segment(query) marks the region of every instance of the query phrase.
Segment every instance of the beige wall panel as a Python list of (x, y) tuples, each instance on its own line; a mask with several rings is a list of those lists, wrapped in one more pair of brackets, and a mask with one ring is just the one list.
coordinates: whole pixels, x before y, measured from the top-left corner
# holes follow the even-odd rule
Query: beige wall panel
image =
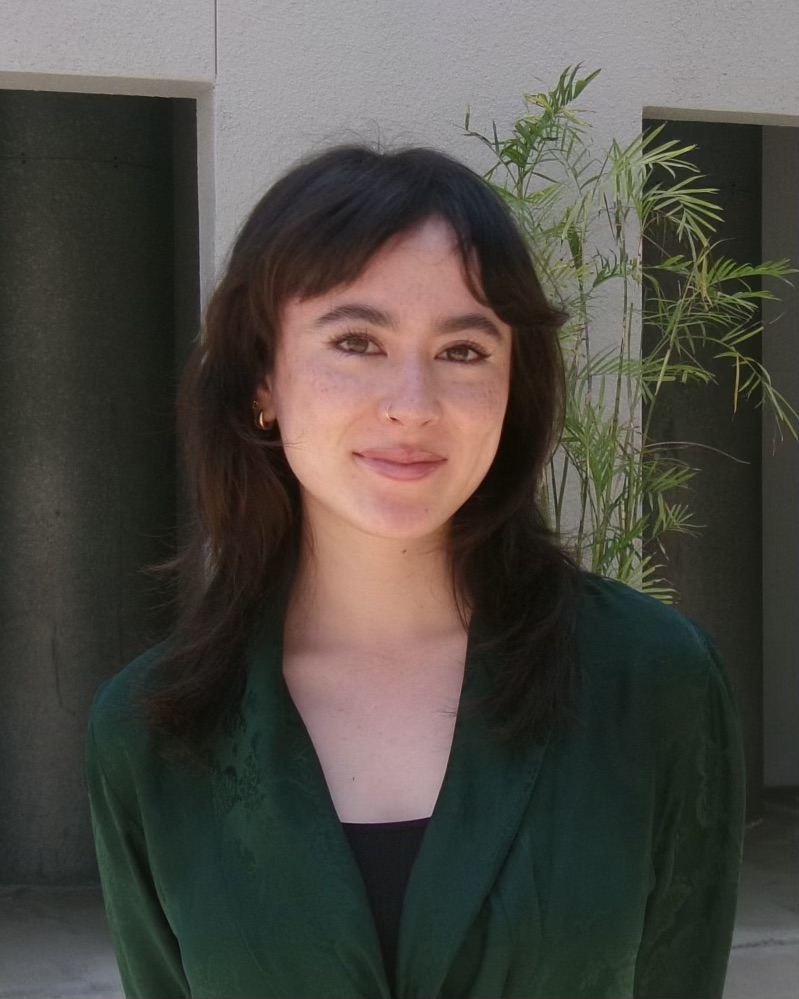
[(521, 95), (550, 86), (564, 66), (583, 61), (587, 68), (604, 67), (588, 98), (599, 133), (631, 136), (640, 129), (642, 69), (637, 66), (637, 41), (645, 30), (643, 5), (630, 0), (612, 5), (585, 3), (558, 8), (517, 0), (434, 2), (427, 0), (340, 0), (303, 4), (286, 1), (230, 3), (220, 0), (216, 99), (217, 261), (223, 256), (238, 225), (259, 194), (295, 157), (332, 142), (356, 140), (434, 144), (481, 165), (480, 146), (462, 137), (465, 110), (471, 105), (474, 125), (489, 127), (493, 116), (505, 127), (522, 108)]
[[(32, 0), (0, 0), (0, 86), (9, 89), (92, 90), (90, 78), (101, 78), (107, 82), (98, 85), (107, 92), (119, 92), (115, 80), (212, 82), (214, 74), (214, 0)], [(123, 88), (129, 92), (159, 92), (151, 87)], [(60, 82), (46, 78), (60, 76), (77, 78)], [(161, 96), (181, 96), (186, 92), (164, 93), (161, 87)], [(14, 81), (15, 74), (25, 74), (25, 81)]]
[(799, 75), (796, 71), (796, 60), (799, 49), (799, 9), (793, 0), (665, 0), (659, 4), (646, 4), (650, 12), (651, 28), (641, 43), (650, 49), (651, 71), (641, 78), (641, 90), (645, 105), (694, 112), (689, 116), (700, 119), (799, 125)]

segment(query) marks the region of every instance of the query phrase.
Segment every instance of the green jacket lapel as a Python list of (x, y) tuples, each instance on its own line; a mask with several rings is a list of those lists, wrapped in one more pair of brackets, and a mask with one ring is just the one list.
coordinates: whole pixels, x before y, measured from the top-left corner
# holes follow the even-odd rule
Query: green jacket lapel
[[(397, 994), (399, 999), (438, 996), (468, 929), (494, 884), (511, 848), (532, 792), (546, 749), (545, 741), (524, 750), (512, 750), (493, 735), (486, 719), (477, 713), (460, 711), (457, 721), (450, 760), (439, 798), (409, 882), (402, 917), (397, 972)], [(484, 657), (474, 652), (475, 635), (472, 629), (462, 698), (467, 703), (489, 691), (489, 673)]]
[(282, 635), (276, 625), (265, 630), (252, 657), (246, 691), (239, 718), (225, 745), (226, 762), (219, 769), (219, 779), (227, 788), (228, 804), (221, 822), (221, 857), (230, 905), (257, 971), (252, 980), (266, 983), (271, 995), (313, 999), (321, 997), (388, 999), (390, 995), (376, 931), (360, 874), (333, 806), (316, 753), (284, 683), (282, 672)]

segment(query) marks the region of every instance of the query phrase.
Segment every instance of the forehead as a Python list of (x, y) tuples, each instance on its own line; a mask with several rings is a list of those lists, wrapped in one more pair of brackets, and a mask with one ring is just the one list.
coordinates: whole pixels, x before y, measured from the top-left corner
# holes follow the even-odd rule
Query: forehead
[(285, 304), (294, 312), (298, 306), (319, 306), (344, 299), (353, 294), (400, 296), (403, 304), (412, 306), (418, 293), (428, 303), (439, 297), (445, 307), (447, 300), (461, 299), (491, 310), (483, 295), (477, 260), (474, 254), (465, 260), (458, 238), (449, 224), (440, 218), (431, 218), (388, 239), (368, 260), (355, 277), (313, 296), (294, 296)]

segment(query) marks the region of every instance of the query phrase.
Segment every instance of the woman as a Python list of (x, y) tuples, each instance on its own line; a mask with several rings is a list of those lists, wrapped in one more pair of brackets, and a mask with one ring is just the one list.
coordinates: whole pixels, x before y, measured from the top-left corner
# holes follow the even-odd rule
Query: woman
[(135, 661), (100, 689), (92, 714), (87, 758), (95, 836), (108, 915), (127, 996), (153, 997), (517, 997), (720, 996), (732, 934), (743, 815), (743, 782), (739, 732), (726, 680), (708, 638), (684, 617), (629, 589), (579, 572), (548, 533), (534, 496), (559, 429), (563, 400), (558, 314), (546, 303), (523, 242), (500, 199), (475, 174), (442, 154), (417, 148), (390, 154), (350, 147), (331, 150), (293, 169), (266, 194), (244, 225), (206, 315), (205, 334), (186, 376), (181, 411), (199, 527), (183, 568), (200, 584), (171, 640)]

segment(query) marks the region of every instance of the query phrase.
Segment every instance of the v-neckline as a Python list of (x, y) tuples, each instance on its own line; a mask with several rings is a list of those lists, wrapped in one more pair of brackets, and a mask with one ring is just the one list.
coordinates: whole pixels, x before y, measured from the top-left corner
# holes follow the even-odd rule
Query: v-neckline
[[(290, 879), (300, 900), (308, 895), (303, 914), (309, 940), (314, 940), (315, 974), (356, 976), (358, 993), (376, 999), (392, 997), (365, 888), (331, 797), (316, 750), (289, 693), (282, 671), (282, 617), (269, 621), (254, 645), (238, 731), (228, 750), (232, 771), (252, 770), (247, 792), (227, 816), (222, 831), (222, 857), (233, 907), (240, 892), (255, 906), (263, 905), (261, 884), (282, 884)], [(478, 626), (473, 618), (469, 631), (463, 682), (449, 756), (442, 784), (408, 883), (401, 917), (396, 970), (396, 996), (401, 999), (438, 994), (457, 950), (497, 876), (518, 829), (545, 752), (544, 741), (520, 752), (499, 741), (482, 712), (463, 709), (490, 690), (489, 667), (478, 647)], [(264, 951), (263, 929), (243, 919), (238, 924), (255, 959), (275, 974), (275, 956)]]
[[(310, 733), (300, 711), (295, 702), (285, 677), (283, 665), (284, 655), (284, 630), (279, 630), (272, 635), (275, 643), (275, 654), (280, 676), (279, 680), (282, 708), (288, 722), (299, 732), (306, 743), (307, 751), (315, 761), (317, 771), (321, 778), (329, 808), (339, 823), (346, 824), (340, 817), (327, 781), (322, 763)], [(461, 681), (456, 707), (456, 718), (453, 727), (443, 775), (433, 807), (427, 817), (428, 822), (432, 821), (450, 768), (461, 709), (470, 681), (468, 677), (477, 628), (473, 619), (468, 630)]]

